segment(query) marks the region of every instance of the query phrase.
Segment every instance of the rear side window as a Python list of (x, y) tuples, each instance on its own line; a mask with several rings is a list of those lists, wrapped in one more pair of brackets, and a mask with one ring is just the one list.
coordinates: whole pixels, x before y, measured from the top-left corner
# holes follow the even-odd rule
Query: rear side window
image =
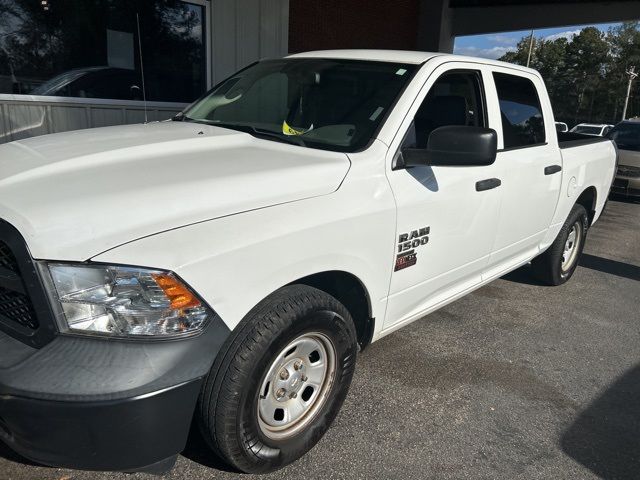
[(493, 73), (494, 80), (496, 85), (501, 113), (504, 143), (504, 149), (523, 147), (545, 143), (545, 130), (543, 117), (538, 94), (533, 82), (523, 77), (499, 73)]

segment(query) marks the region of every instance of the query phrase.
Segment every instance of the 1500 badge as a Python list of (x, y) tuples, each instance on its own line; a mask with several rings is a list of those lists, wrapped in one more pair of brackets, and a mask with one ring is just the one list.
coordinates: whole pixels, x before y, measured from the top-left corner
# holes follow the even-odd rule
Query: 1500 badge
[(417, 262), (417, 255), (416, 248), (423, 245), (427, 244), (429, 240), (430, 227), (424, 227), (417, 230), (413, 230), (408, 233), (403, 233), (398, 236), (397, 256), (394, 271), (398, 271), (416, 264)]

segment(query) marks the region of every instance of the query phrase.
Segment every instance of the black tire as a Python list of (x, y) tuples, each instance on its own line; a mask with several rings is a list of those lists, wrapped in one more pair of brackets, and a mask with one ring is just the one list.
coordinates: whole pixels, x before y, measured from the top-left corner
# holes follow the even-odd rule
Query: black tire
[[(225, 344), (206, 379), (200, 396), (196, 413), (196, 420), (205, 439), (214, 452), (232, 467), (247, 473), (266, 473), (280, 468), (298, 459), (314, 446), (324, 434), (336, 416), (346, 396), (353, 376), (358, 349), (356, 332), (352, 318), (344, 306), (333, 297), (317, 289), (303, 285), (292, 285), (283, 288), (265, 299), (245, 317)], [(285, 439), (274, 439), (264, 434), (258, 416), (258, 397), (264, 398), (259, 391), (273, 361), (291, 341), (310, 332), (319, 333), (329, 339), (333, 345), (335, 356), (333, 380), (328, 382), (322, 402), (300, 431)]]
[[(532, 270), (535, 277), (546, 284), (554, 286), (560, 285), (566, 282), (570, 279), (578, 265), (584, 246), (589, 223), (589, 219), (586, 210), (582, 205), (576, 204), (572, 209), (568, 217), (554, 241), (547, 250), (532, 261)], [(563, 267), (563, 256), (569, 235), (574, 227), (576, 231), (576, 241), (579, 242), (576, 248), (575, 256), (570, 257), (571, 261)]]

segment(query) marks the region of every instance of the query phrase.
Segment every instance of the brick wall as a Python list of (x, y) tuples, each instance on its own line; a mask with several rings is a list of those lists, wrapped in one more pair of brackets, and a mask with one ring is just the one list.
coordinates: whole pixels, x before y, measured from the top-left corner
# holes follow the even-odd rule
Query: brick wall
[(289, 39), (289, 51), (293, 53), (310, 50), (344, 48), (416, 49), (419, 0), (341, 0), (290, 0)]

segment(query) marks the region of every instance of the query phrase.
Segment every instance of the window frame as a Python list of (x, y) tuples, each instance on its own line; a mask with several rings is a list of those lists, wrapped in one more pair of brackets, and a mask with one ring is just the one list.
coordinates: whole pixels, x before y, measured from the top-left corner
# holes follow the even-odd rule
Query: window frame
[[(498, 153), (530, 148), (541, 147), (549, 145), (549, 134), (547, 118), (545, 114), (545, 106), (539, 92), (538, 78), (525, 72), (515, 69), (502, 69), (492, 68), (490, 74), (492, 85), (493, 93), (495, 100), (495, 106), (500, 115), (502, 112), (500, 105), (500, 97), (495, 78), (495, 74), (505, 75), (522, 79), (529, 82), (534, 89), (542, 119), (544, 135), (544, 141), (536, 143), (530, 144), (505, 147), (504, 142), (505, 135), (502, 120), (499, 125), (499, 130), (495, 129), (499, 132), (499, 144)], [(555, 130), (555, 122), (553, 122), (553, 127)]]
[[(428, 89), (426, 86), (428, 82), (422, 87), (426, 90), (424, 96), (421, 94), (417, 96), (414, 103), (415, 111), (406, 115), (411, 118), (408, 125), (402, 134), (398, 147), (394, 153), (391, 168), (392, 171), (405, 169), (406, 167), (402, 165), (398, 165), (398, 157), (412, 129), (415, 129), (415, 116), (433, 88), (440, 79), (448, 75), (459, 73), (471, 74), (477, 82), (478, 91), (479, 97), (478, 101), (482, 109), (482, 118), (483, 128), (492, 128), (489, 113), (489, 105), (483, 70), (480, 68), (473, 68), (470, 66), (456, 66), (438, 74), (433, 82), (429, 84)], [(399, 132), (403, 129), (401, 127)]]

